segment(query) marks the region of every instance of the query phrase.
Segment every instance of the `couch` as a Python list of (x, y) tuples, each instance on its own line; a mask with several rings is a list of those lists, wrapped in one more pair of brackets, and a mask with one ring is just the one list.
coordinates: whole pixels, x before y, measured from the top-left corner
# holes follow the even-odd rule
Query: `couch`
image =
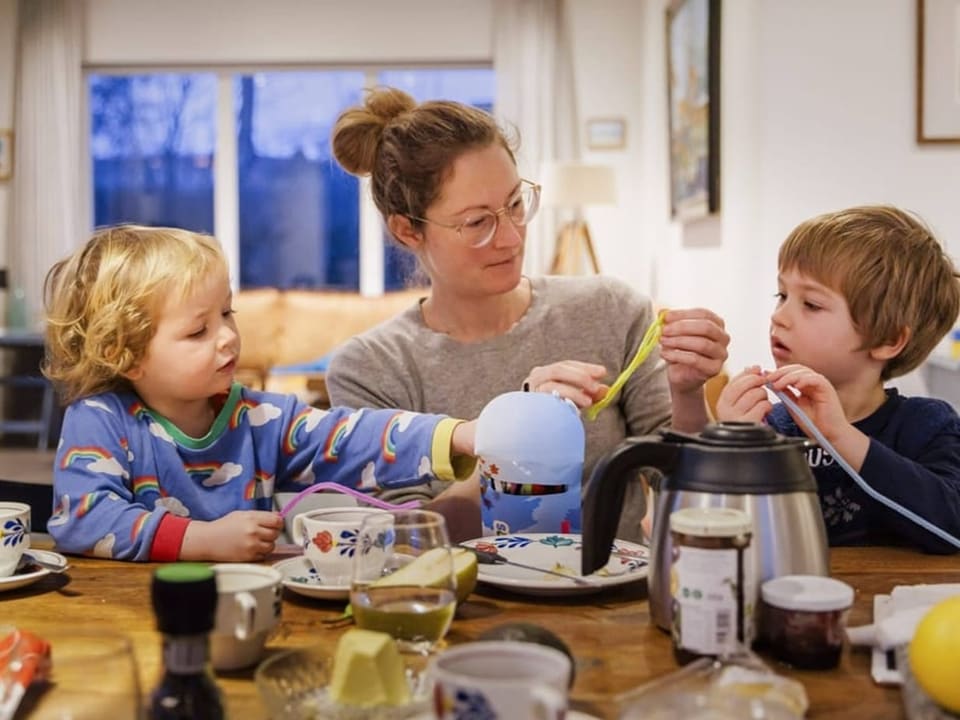
[(327, 402), (323, 373), (329, 355), (346, 340), (405, 310), (428, 293), (424, 288), (391, 293), (378, 297), (366, 297), (350, 292), (300, 290), (280, 290), (273, 288), (241, 290), (234, 297), (235, 318), (243, 341), (237, 369), (237, 379), (250, 387), (280, 392), (293, 392), (306, 401), (322, 406)]

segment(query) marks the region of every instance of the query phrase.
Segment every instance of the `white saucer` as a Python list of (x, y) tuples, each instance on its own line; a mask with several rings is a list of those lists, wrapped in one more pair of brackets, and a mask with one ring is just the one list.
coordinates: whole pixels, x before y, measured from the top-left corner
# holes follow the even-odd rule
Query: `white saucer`
[[(50, 574), (51, 570), (30, 564), (13, 575), (0, 579), (0, 592), (17, 589), (31, 584)], [(30, 548), (29, 552), (44, 561), (65, 567), (69, 563), (63, 555), (55, 552)]]
[(648, 577), (649, 549), (642, 545), (618, 539), (614, 541), (610, 557), (606, 565), (595, 573), (585, 577), (580, 574), (582, 542), (581, 534), (520, 533), (513, 535), (492, 536), (465, 541), (462, 545), (494, 550), (504, 558), (535, 568), (553, 571), (548, 573), (508, 564), (478, 564), (478, 581), (522, 594), (545, 596), (558, 596), (594, 593), (608, 588), (638, 581)]
[(322, 599), (340, 600), (349, 598), (349, 585), (341, 586), (326, 585), (321, 581), (312, 565), (304, 556), (300, 555), (276, 563), (271, 566), (280, 571), (284, 578), (282, 584), (294, 592), (307, 597)]

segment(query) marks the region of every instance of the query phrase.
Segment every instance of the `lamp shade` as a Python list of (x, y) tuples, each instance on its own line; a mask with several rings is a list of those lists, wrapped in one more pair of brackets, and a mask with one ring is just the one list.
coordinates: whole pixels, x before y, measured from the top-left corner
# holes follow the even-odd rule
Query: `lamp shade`
[(542, 194), (541, 204), (548, 207), (575, 208), (597, 205), (611, 205), (616, 203), (616, 184), (614, 168), (610, 166), (564, 162), (550, 162), (543, 165), (541, 176)]

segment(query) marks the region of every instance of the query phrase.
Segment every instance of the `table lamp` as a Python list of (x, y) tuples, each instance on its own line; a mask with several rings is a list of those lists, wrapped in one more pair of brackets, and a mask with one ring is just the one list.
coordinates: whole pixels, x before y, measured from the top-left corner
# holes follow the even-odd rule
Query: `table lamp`
[(616, 203), (616, 186), (614, 168), (610, 166), (567, 162), (553, 162), (544, 164), (541, 176), (543, 206), (573, 211), (573, 217), (561, 225), (558, 231), (550, 270), (550, 274), (582, 274), (584, 267), (584, 259), (588, 260), (594, 273), (600, 273), (599, 266), (587, 223), (583, 215), (583, 209), (589, 206), (612, 205)]

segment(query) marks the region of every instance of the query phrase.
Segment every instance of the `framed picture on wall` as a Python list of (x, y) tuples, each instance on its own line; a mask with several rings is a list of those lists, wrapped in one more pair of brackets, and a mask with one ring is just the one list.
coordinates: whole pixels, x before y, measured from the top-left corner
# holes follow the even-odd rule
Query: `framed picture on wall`
[(699, 218), (718, 211), (720, 202), (719, 171), (720, 153), (719, 136), (720, 102), (720, 0), (672, 0), (667, 10), (666, 27), (671, 213), (674, 218), (685, 221)]
[(917, 142), (922, 143), (960, 143), (960, 0), (917, 0)]
[(13, 169), (13, 131), (8, 129), (0, 129), (0, 181), (8, 180), (12, 177)]

